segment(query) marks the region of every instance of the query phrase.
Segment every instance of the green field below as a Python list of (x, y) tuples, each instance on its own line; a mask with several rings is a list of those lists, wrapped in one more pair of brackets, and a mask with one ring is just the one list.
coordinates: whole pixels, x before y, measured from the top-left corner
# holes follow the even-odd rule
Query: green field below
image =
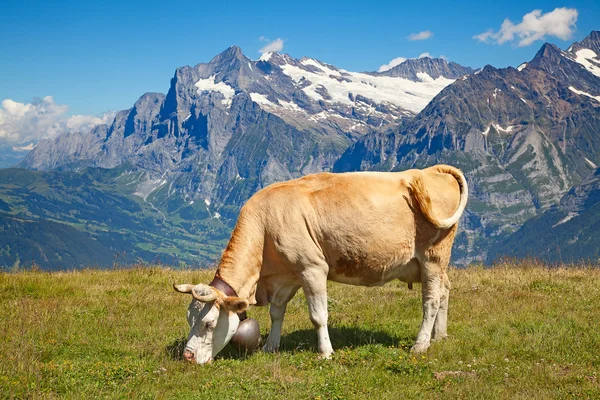
[[(411, 290), (398, 281), (376, 289), (329, 284), (330, 335), (335, 351), (332, 360), (320, 360), (316, 353), (316, 335), (309, 320), (305, 300), (301, 292), (290, 302), (284, 323), (281, 352), (274, 354), (255, 353), (246, 357), (229, 350), (208, 366), (191, 365), (181, 360), (182, 347), (188, 332), (185, 313), (191, 297), (173, 292), (172, 282), (208, 283), (214, 272), (144, 267), (120, 270), (88, 270), (52, 273), (31, 271), (0, 273), (0, 395), (5, 398), (255, 399), (259, 398), (342, 399), (461, 398), (497, 399), (600, 398), (600, 269), (581, 267), (547, 268), (538, 264), (503, 264), (490, 268), (450, 269), (451, 287), (448, 339), (434, 344), (425, 355), (414, 356), (409, 352), (421, 323), (420, 285)], [(248, 314), (258, 320), (265, 336), (270, 326), (267, 307), (251, 307)]]

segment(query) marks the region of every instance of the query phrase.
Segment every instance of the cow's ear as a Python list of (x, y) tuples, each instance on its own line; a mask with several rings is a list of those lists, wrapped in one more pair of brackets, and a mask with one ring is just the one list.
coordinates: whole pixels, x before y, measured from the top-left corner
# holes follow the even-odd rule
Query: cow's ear
[(246, 300), (238, 297), (227, 297), (223, 299), (223, 303), (228, 310), (236, 313), (240, 313), (244, 311), (248, 308), (249, 304), (250, 303)]

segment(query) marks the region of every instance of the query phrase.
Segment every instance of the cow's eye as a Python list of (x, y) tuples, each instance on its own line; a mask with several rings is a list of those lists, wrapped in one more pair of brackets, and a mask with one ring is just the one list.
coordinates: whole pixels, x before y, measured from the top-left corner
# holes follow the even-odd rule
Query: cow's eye
[(210, 329), (214, 327), (214, 323), (212, 322), (206, 322), (205, 325), (207, 329)]

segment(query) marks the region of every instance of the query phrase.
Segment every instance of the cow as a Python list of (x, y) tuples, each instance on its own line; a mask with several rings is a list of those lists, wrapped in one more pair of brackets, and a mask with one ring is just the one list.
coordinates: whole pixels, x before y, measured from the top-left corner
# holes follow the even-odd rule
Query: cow
[(426, 351), (432, 341), (447, 337), (447, 319), (450, 284), (447, 274), (451, 251), (459, 220), (466, 206), (468, 195), (467, 181), (459, 169), (446, 165), (436, 165), (422, 170), (414, 169), (398, 172), (376, 172), (320, 173), (271, 185), (255, 193), (242, 208), (228, 244), (220, 260), (213, 281), (208, 285), (174, 284), (175, 291), (191, 294), (193, 298), (188, 310), (188, 322), (191, 328), (184, 354), (185, 359), (201, 364), (210, 362), (234, 336), (249, 305), (270, 305), (271, 329), (262, 349), (271, 353), (278, 350), (282, 325), (287, 304), (301, 287), (307, 300), (310, 319), (318, 334), (318, 350), (321, 357), (331, 358), (333, 351), (328, 332), (327, 280), (354, 285), (379, 286), (397, 278), (412, 287), (413, 281), (422, 283), (422, 323), (412, 350), (416, 354)]

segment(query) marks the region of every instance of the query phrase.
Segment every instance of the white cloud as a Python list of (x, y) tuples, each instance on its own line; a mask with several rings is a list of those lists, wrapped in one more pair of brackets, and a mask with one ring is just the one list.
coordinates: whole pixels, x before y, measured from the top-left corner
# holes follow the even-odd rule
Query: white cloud
[(411, 34), (406, 38), (411, 41), (425, 40), (433, 36), (433, 32), (426, 30), (427, 31), (423, 31), (416, 33)]
[(391, 69), (407, 60), (407, 58), (403, 57), (397, 57), (390, 61), (389, 63), (381, 65), (378, 70), (378, 72), (383, 72)]
[[(260, 53), (275, 52), (280, 52), (282, 51), (284, 46), (284, 42), (281, 38), (277, 38), (267, 44), (259, 50)], [(264, 42), (264, 41), (268, 41), (268, 39), (262, 36), (261, 36), (260, 40)]]
[(2, 101), (0, 109), (0, 141), (18, 144), (48, 138), (52, 138), (66, 131), (87, 131), (99, 124), (112, 122), (115, 112), (109, 112), (99, 117), (79, 115), (67, 117), (68, 106), (56, 104), (51, 95), (40, 99), (35, 97), (31, 103), (26, 104), (7, 99)]
[(578, 16), (578, 12), (576, 9), (561, 7), (563, 8), (557, 8), (550, 12), (543, 14), (541, 10), (535, 10), (525, 15), (520, 23), (516, 24), (506, 18), (497, 33), (491, 29), (472, 37), (480, 42), (503, 44), (503, 43), (516, 41), (519, 47), (527, 46), (538, 40), (544, 40), (546, 35), (557, 37), (563, 40), (569, 39), (575, 30), (575, 26)]
[(433, 58), (429, 52), (423, 52), (425, 53), (421, 53), (418, 57), (419, 59), (427, 57), (429, 58)]

